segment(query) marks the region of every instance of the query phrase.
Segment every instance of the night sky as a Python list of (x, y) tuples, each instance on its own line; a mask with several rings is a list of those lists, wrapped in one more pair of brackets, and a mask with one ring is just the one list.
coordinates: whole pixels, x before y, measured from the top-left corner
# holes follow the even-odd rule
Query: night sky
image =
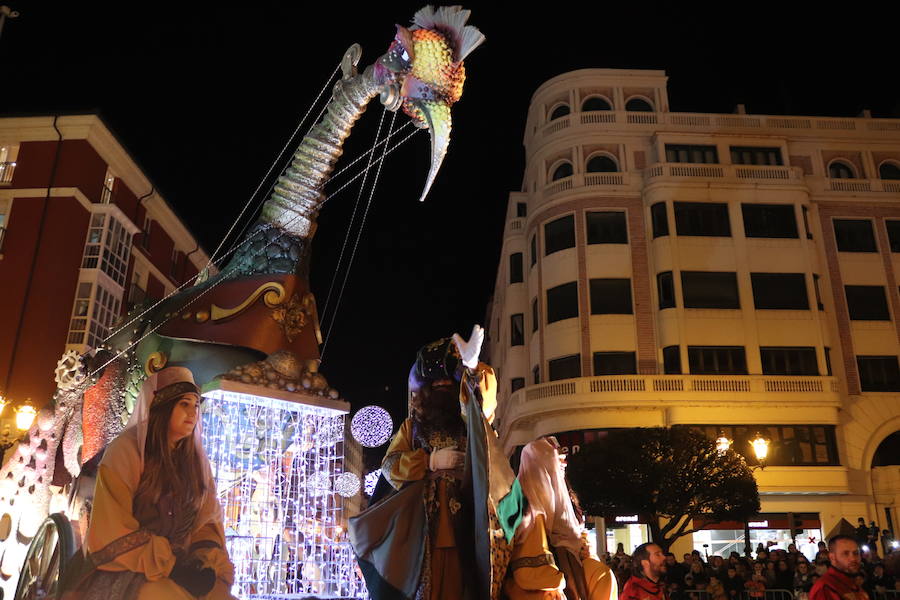
[[(415, 136), (386, 160), (324, 356), (323, 372), (356, 408), (376, 402), (405, 417), (405, 378), (416, 349), (424, 343), (483, 321), (496, 270), (508, 193), (520, 188), (524, 161), (522, 134), (530, 95), (548, 78), (577, 68), (647, 68), (667, 71), (671, 111), (730, 113), (739, 102), (751, 113), (855, 116), (866, 107), (877, 117), (900, 116), (896, 14), (886, 14), (883, 3), (729, 3), (701, 5), (685, 3), (545, 3), (542, 10), (524, 9), (525, 3), (491, 3), (467, 5), (487, 41), (466, 60), (468, 77), (462, 100), (453, 109), (454, 129), (449, 153), (427, 202), (418, 202), (430, 158), (427, 132)], [(45, 3), (5, 0), (22, 15), (7, 23), (0, 39), (0, 115), (98, 111), (167, 200), (211, 253), (252, 193), (351, 43), (361, 43), (364, 67), (388, 49), (396, 23), (407, 24), (420, 3), (219, 3)], [(359, 188), (351, 185), (323, 209), (314, 246), (312, 284), (322, 311)], [(338, 169), (370, 147), (382, 107), (375, 101), (354, 130)], [(409, 120), (400, 112), (397, 127)]]

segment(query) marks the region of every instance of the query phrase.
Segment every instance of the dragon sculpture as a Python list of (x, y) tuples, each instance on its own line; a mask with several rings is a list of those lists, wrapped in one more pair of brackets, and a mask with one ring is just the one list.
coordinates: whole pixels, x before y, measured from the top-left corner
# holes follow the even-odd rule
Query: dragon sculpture
[(337, 398), (338, 394), (318, 371), (320, 337), (314, 299), (308, 284), (310, 246), (316, 227), (316, 217), (325, 198), (323, 190), (342, 151), (343, 143), (371, 100), (378, 96), (388, 111), (402, 109), (418, 127), (431, 131), (431, 164), (420, 200), (425, 198), (432, 186), (449, 145), (452, 105), (460, 98), (465, 77), (464, 58), (485, 40), (477, 28), (466, 24), (470, 13), (458, 6), (433, 8), (429, 6), (417, 11), (410, 27), (399, 26), (387, 52), (359, 73), (361, 48), (354, 43), (341, 60), (343, 76), (335, 85), (324, 115), (297, 147), (289, 167), (280, 176), (259, 217), (227, 265), (216, 274), (151, 307), (141, 306), (125, 317), (122, 329), (88, 358), (67, 352), (57, 370), (57, 391), (0, 472), (0, 584), (11, 598), (27, 547), (46, 515), (66, 507), (66, 501), (51, 492), (51, 485), (62, 486), (80, 473), (82, 466), (106, 446), (124, 427), (144, 378), (165, 366), (187, 366), (200, 386), (219, 377)]

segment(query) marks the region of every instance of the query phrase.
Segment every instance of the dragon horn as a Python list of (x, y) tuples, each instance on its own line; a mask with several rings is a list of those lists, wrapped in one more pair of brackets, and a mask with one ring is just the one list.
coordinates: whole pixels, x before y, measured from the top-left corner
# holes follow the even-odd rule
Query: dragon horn
[(431, 139), (431, 165), (426, 180), (424, 189), (419, 200), (424, 201), (436, 177), (449, 146), (451, 127), (451, 118), (450, 107), (446, 103), (428, 100), (414, 100), (416, 105), (423, 115), (428, 125)]

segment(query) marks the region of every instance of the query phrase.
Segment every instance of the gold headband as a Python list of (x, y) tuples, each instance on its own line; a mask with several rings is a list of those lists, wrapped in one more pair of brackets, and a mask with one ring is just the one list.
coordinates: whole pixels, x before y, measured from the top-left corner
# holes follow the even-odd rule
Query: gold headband
[(202, 397), (199, 389), (194, 383), (187, 381), (181, 381), (166, 386), (157, 390), (151, 403), (151, 408), (168, 402), (185, 394), (193, 394), (198, 396), (198, 400), (202, 402)]

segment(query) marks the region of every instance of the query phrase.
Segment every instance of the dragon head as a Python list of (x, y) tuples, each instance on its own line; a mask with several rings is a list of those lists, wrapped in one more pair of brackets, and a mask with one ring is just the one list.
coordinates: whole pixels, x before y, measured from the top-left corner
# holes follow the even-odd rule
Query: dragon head
[(451, 128), (450, 107), (461, 97), (465, 76), (463, 61), (468, 54), (484, 41), (484, 35), (474, 26), (466, 25), (470, 12), (457, 6), (435, 8), (427, 6), (416, 13), (409, 28), (398, 25), (395, 38), (388, 50), (375, 64), (375, 76), (378, 84), (384, 86), (380, 99), (390, 111), (400, 108), (411, 117), (416, 126), (429, 129), (431, 137), (431, 165), (420, 200), (424, 200), (436, 176), (448, 148)]

